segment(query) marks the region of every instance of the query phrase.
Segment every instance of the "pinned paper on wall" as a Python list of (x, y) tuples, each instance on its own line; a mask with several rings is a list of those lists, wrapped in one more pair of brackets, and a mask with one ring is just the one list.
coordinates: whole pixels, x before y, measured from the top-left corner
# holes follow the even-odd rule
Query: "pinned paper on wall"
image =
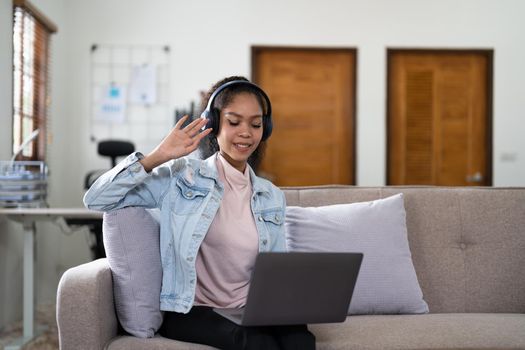
[(133, 66), (130, 84), (129, 99), (130, 103), (145, 105), (152, 105), (156, 103), (157, 97), (157, 91), (156, 87), (157, 83), (157, 75), (156, 66), (152, 64), (146, 63), (144, 64)]
[(126, 87), (112, 83), (102, 88), (102, 94), (96, 115), (97, 120), (116, 123), (122, 123), (125, 121), (126, 109)]
[(165, 131), (173, 127), (174, 121), (170, 98), (170, 73), (171, 51), (168, 45), (148, 45), (92, 44), (90, 54), (90, 100), (89, 137), (92, 142), (115, 139), (122, 140), (128, 140), (134, 143), (137, 149), (147, 152), (154, 149), (158, 143), (165, 135)]

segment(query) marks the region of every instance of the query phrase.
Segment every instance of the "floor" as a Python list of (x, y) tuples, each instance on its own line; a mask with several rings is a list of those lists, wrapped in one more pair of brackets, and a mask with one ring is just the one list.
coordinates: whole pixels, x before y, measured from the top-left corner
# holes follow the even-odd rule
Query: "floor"
[[(36, 322), (39, 326), (43, 326), (47, 329), (43, 333), (31, 342), (25, 345), (22, 349), (25, 350), (59, 350), (58, 336), (55, 312), (56, 308), (55, 304), (48, 304), (46, 305), (39, 305), (36, 314)], [(16, 339), (22, 335), (22, 321), (18, 321), (6, 327), (0, 331), (0, 350), (4, 350), (5, 345), (9, 344), (12, 340)]]

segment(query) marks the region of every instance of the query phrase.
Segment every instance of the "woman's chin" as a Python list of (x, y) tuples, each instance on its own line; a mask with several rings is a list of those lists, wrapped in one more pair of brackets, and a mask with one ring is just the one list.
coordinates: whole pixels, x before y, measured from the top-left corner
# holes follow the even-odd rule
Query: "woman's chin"
[(222, 153), (225, 158), (233, 165), (239, 165), (247, 163), (247, 162), (249, 158), (253, 152), (241, 152), (233, 151), (235, 152)]

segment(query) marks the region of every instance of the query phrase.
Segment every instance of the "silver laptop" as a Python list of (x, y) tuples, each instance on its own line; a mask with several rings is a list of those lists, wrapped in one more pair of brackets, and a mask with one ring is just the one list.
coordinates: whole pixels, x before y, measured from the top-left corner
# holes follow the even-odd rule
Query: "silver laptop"
[(291, 325), (299, 324), (343, 322), (346, 318), (363, 256), (362, 253), (292, 252), (288, 253), (258, 253), (251, 278), (246, 304), (243, 308), (214, 308), (214, 311), (237, 324), (246, 326)]

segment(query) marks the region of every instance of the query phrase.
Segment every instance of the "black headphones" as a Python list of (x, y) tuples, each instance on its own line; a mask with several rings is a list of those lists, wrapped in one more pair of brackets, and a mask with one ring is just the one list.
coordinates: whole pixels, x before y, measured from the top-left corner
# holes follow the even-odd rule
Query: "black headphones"
[(271, 104), (268, 96), (260, 87), (253, 83), (243, 80), (235, 80), (226, 83), (218, 87), (212, 94), (209, 99), (206, 109), (202, 112), (201, 117), (209, 120), (207, 126), (213, 129), (212, 134), (217, 135), (219, 128), (220, 112), (217, 108), (213, 107), (214, 102), (219, 93), (225, 89), (234, 85), (246, 85), (255, 88), (265, 100), (267, 110), (263, 115), (263, 130), (262, 141), (265, 141), (271, 135), (273, 126), (271, 115)]

